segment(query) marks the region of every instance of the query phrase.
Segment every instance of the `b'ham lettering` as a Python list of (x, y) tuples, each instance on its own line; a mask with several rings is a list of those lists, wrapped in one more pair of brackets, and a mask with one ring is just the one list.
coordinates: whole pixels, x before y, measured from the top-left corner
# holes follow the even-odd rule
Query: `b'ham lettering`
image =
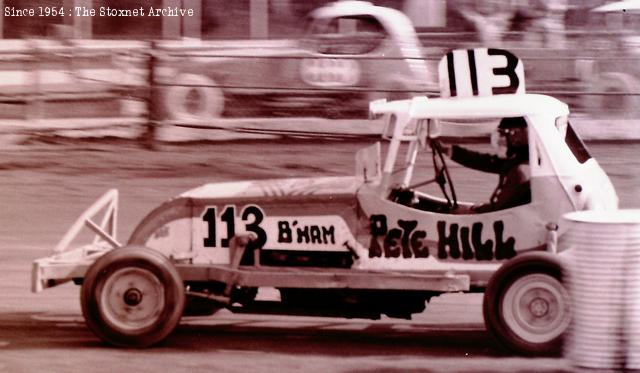
[[(504, 221), (495, 221), (493, 225), (493, 239), (483, 240), (484, 224), (479, 222), (473, 224), (469, 227), (454, 223), (449, 225), (444, 221), (438, 221), (437, 226), (437, 258), (442, 259), (456, 259), (486, 261), (508, 259), (515, 256), (515, 237), (504, 238)], [(429, 248), (426, 243), (428, 235), (426, 231), (418, 229), (418, 222), (414, 220), (404, 220), (400, 219), (396, 221), (397, 227), (389, 228), (386, 215), (371, 215), (370, 220), (371, 239), (369, 247), (369, 257), (404, 258), (426, 258), (430, 256)]]
[(332, 225), (328, 226), (318, 225), (300, 225), (296, 219), (292, 222), (284, 220), (282, 221), (278, 221), (278, 243), (318, 244), (324, 245), (335, 244), (335, 227)]

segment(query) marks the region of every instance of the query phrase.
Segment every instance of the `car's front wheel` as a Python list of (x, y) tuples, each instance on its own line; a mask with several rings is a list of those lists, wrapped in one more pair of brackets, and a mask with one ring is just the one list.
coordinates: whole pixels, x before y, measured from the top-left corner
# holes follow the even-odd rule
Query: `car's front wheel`
[(492, 277), (484, 296), (483, 312), (486, 326), (501, 345), (514, 352), (525, 355), (554, 355), (560, 353), (564, 334), (570, 324), (571, 316), (570, 298), (568, 292), (562, 282), (563, 276), (563, 269), (559, 259), (547, 253), (532, 253), (519, 256), (506, 263)]

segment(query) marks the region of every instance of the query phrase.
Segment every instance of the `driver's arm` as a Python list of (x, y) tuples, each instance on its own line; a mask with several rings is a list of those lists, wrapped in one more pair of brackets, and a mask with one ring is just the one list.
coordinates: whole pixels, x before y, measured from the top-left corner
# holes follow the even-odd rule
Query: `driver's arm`
[(501, 158), (496, 155), (488, 154), (466, 149), (457, 145), (453, 145), (444, 152), (449, 155), (452, 160), (466, 167), (474, 169), (479, 171), (491, 173), (500, 173), (504, 166), (505, 159)]

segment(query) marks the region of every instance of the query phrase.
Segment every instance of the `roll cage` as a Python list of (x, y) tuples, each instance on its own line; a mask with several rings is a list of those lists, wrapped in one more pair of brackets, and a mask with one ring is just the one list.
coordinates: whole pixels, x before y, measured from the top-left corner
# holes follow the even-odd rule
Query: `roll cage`
[[(548, 96), (524, 94), (474, 98), (439, 98), (415, 97), (410, 100), (395, 101), (377, 100), (370, 103), (370, 113), (372, 117), (384, 116), (383, 138), (389, 140), (388, 150), (384, 161), (380, 183), (380, 196), (406, 205), (406, 198), (415, 198), (416, 189), (435, 182), (442, 193), (442, 199), (430, 195), (420, 194), (424, 209), (447, 213), (469, 211), (471, 204), (459, 201), (442, 149), (441, 137), (464, 137), (471, 135), (489, 135), (495, 128), (501, 118), (512, 117), (526, 117), (530, 134), (529, 138), (530, 158), (538, 160), (537, 171), (532, 171), (531, 178), (538, 174), (566, 174), (569, 166), (580, 161), (561, 138), (562, 134), (557, 127), (557, 118), (567, 118), (568, 110), (566, 105)], [(430, 149), (434, 172), (433, 177), (423, 180), (414, 180), (414, 173), (419, 152), (425, 148)], [(545, 151), (545, 143), (558, 144), (557, 140), (562, 141), (563, 148), (550, 154)], [(404, 160), (399, 159), (401, 150), (407, 149)], [(552, 141), (548, 141), (547, 137), (557, 137)], [(549, 161), (542, 164), (542, 158)]]

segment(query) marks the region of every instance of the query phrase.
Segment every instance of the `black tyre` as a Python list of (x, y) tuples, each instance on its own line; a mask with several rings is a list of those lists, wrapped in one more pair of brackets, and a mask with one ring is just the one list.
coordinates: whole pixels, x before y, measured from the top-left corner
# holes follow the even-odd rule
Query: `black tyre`
[(184, 286), (179, 274), (171, 262), (164, 256), (156, 251), (142, 247), (127, 247), (113, 250), (98, 259), (87, 271), (81, 290), (81, 304), (84, 317), (89, 328), (101, 339), (114, 345), (128, 347), (145, 347), (158, 343), (167, 337), (178, 324), (183, 313), (185, 298)]
[(563, 283), (563, 267), (558, 257), (547, 253), (538, 252), (523, 254), (516, 257), (503, 265), (492, 277), (484, 295), (483, 312), (486, 326), (500, 344), (509, 350), (524, 355), (556, 355), (561, 352), (563, 336), (569, 325), (571, 318), (570, 297)]

